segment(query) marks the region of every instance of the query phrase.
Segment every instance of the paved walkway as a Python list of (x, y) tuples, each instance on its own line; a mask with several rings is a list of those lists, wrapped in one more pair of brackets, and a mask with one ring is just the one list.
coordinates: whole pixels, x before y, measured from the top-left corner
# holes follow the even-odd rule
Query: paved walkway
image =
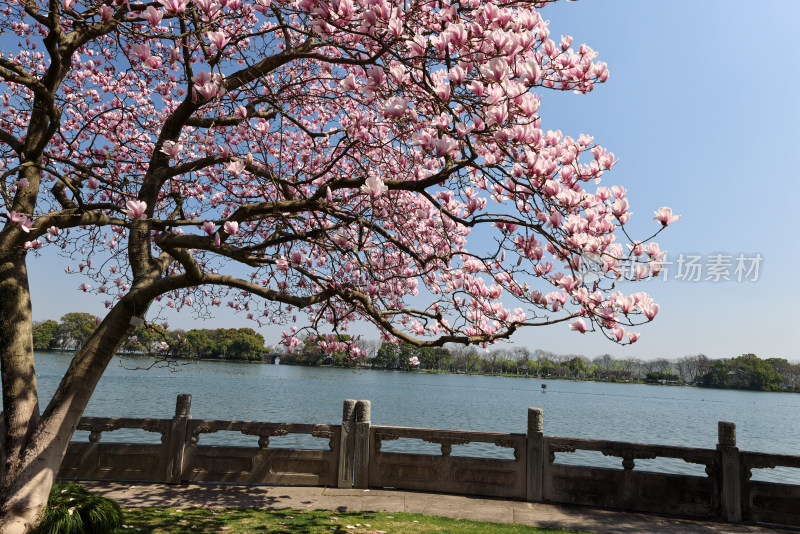
[(111, 482), (81, 482), (89, 490), (116, 500), (122, 507), (233, 507), (275, 509), (317, 509), (321, 510), (407, 512), (484, 521), (510, 523), (604, 533), (668, 534), (673, 533), (765, 533), (782, 531), (756, 526), (698, 521), (673, 517), (615, 511), (585, 507), (556, 505), (418, 492), (383, 490), (345, 490), (333, 488), (286, 486), (263, 486), (138, 484), (134, 485)]

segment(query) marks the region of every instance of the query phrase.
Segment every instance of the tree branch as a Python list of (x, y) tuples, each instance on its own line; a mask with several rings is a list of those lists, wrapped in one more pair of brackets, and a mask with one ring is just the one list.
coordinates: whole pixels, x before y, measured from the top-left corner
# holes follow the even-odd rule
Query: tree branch
[(23, 145), (21, 141), (20, 141), (10, 133), (0, 128), (0, 141), (6, 143), (13, 150), (20, 155), (23, 149)]

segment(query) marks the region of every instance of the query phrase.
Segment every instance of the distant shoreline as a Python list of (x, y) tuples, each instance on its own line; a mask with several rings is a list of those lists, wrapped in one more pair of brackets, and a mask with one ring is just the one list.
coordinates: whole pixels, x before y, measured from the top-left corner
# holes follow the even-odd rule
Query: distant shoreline
[[(488, 373), (477, 371), (462, 371), (427, 369), (413, 369), (407, 370), (365, 366), (355, 366), (351, 367), (343, 366), (325, 365), (313, 366), (290, 364), (274, 364), (295, 367), (307, 367), (341, 369), (355, 369), (381, 371), (426, 373), (434, 375), (439, 374), (462, 375), (535, 379), (540, 380), (561, 380), (583, 382), (592, 382), (630, 384), (659, 385), (687, 387), (702, 387), (695, 384), (672, 382), (663, 383), (659, 382), (648, 382), (643, 379), (613, 379), (552, 376), (543, 376), (505, 373)], [(231, 360), (212, 358), (186, 358), (176, 357), (167, 361), (196, 362), (213, 362), (258, 365), (273, 365), (268, 359), (256, 360)], [(150, 358), (156, 357), (143, 353), (118, 351), (115, 356)], [(36, 351), (42, 353), (76, 353), (76, 348), (52, 351)]]
[[(701, 384), (672, 381), (648, 381), (644, 379), (594, 378), (590, 377), (538, 376), (534, 374), (500, 373), (490, 373), (478, 371), (463, 371), (428, 369), (395, 369), (366, 366), (352, 366), (324, 365), (313, 366), (282, 363), (277, 365), (282, 365), (294, 367), (307, 367), (366, 370), (425, 373), (434, 375), (439, 374), (462, 375), (532, 379), (543, 381), (550, 380), (562, 380), (576, 382), (593, 382), (623, 384), (634, 384), (679, 387), (694, 387), (706, 389), (715, 389), (745, 391), (785, 393), (800, 393), (789, 389), (781, 389), (773, 391), (769, 391), (746, 388), (710, 386), (705, 386)], [(176, 362), (210, 362), (269, 365), (273, 365), (269, 358), (258, 360), (243, 360), (208, 358), (190, 358), (175, 357), (163, 361)], [(143, 353), (119, 351), (114, 356), (119, 356), (139, 358), (156, 358), (155, 356)], [(76, 348), (50, 351), (34, 351), (40, 353), (60, 354), (69, 353), (76, 353)]]

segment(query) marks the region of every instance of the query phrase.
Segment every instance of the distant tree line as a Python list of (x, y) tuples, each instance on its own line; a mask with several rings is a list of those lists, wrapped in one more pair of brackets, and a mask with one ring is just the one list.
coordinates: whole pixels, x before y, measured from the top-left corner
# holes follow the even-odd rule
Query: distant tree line
[[(612, 381), (631, 381), (668, 384), (691, 384), (704, 387), (746, 389), (764, 391), (800, 391), (800, 364), (781, 358), (760, 359), (755, 354), (745, 354), (734, 358), (713, 360), (702, 354), (688, 356), (673, 360), (662, 358), (651, 360), (632, 358), (618, 359), (606, 354), (590, 359), (582, 355), (555, 353), (539, 349), (532, 352), (525, 347), (503, 348), (486, 352), (471, 346), (418, 347), (405, 343), (395, 344), (370, 340), (359, 340), (354, 343), (367, 355), (362, 359), (355, 359), (343, 351), (326, 352), (308, 337), (296, 351), (280, 354), (280, 364), (314, 366), (356, 366), (380, 369), (409, 370), (416, 368), (432, 371), (467, 373), (524, 375), (541, 377)], [(166, 352), (174, 358), (262, 361), (268, 353), (263, 336), (250, 328), (171, 330), (143, 326), (135, 329), (122, 348), (122, 352), (162, 355)], [(79, 349), (96, 327), (95, 317), (87, 313), (68, 313), (58, 322), (51, 320), (35, 324), (33, 337), (35, 350)], [(335, 336), (338, 341), (351, 341), (350, 335)], [(420, 366), (412, 366), (410, 360), (415, 357)]]
[(787, 390), (800, 392), (800, 364), (789, 362), (785, 359), (779, 358), (759, 359), (755, 354), (745, 354), (735, 358), (714, 361), (709, 368), (708, 372), (703, 376), (701, 385), (709, 387), (744, 389), (766, 391), (778, 391)]
[[(188, 331), (178, 329), (168, 331), (156, 326), (141, 326), (134, 329), (122, 347), (120, 352), (141, 354), (161, 357), (165, 355), (174, 358), (235, 360), (240, 361), (261, 361), (268, 352), (264, 337), (251, 328), (225, 329), (192, 329)], [(79, 350), (97, 326), (94, 315), (86, 313), (68, 313), (61, 318), (61, 322), (50, 320), (36, 324), (33, 331), (34, 349), (38, 351), (69, 350)]]
[(35, 324), (33, 328), (33, 338), (34, 350), (42, 351), (53, 350), (80, 349), (84, 343), (94, 331), (97, 325), (96, 319), (94, 315), (87, 313), (68, 313), (61, 317), (60, 323), (53, 320), (49, 320)]
[(731, 388), (767, 391), (800, 391), (800, 363), (793, 363), (781, 358), (771, 358), (763, 360), (751, 353), (730, 359), (713, 360), (702, 354), (688, 356), (673, 360), (662, 358), (647, 361), (635, 358), (618, 359), (606, 354), (590, 359), (582, 355), (570, 354), (559, 354), (539, 349), (532, 352), (523, 347), (482, 351), (474, 347), (451, 345), (436, 348), (415, 346), (404, 343), (394, 344), (367, 340), (355, 342), (368, 356), (356, 362), (341, 353), (327, 354), (308, 341), (295, 353), (281, 356), (281, 364), (350, 366), (356, 363), (360, 366), (380, 369), (411, 370), (410, 359), (415, 356), (420, 363), (417, 369), (465, 373), (526, 375), (540, 377), (613, 381), (630, 381), (666, 384), (689, 384), (705, 387)]
[[(251, 328), (192, 329), (187, 331), (178, 329), (166, 332), (158, 329), (143, 327), (137, 327), (122, 348), (124, 352), (140, 352), (155, 356), (167, 351), (170, 357), (189, 359), (211, 359), (235, 361), (262, 361), (267, 352), (264, 337)], [(167, 347), (161, 344), (166, 343)]]
[[(331, 352), (327, 352), (318, 346), (316, 342), (311, 340), (309, 337), (305, 337), (301, 346), (293, 351), (280, 354), (280, 364), (289, 365), (314, 366), (328, 365), (342, 367), (351, 367), (357, 364), (354, 358), (345, 352), (337, 350)], [(349, 341), (352, 339), (350, 335), (338, 335), (334, 337), (336, 341)]]

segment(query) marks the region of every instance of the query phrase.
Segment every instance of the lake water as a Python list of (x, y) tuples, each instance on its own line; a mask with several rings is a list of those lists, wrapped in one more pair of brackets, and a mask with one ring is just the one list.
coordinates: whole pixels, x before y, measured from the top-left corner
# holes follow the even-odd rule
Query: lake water
[[(524, 378), (343, 369), (219, 362), (196, 362), (180, 365), (175, 369), (131, 369), (148, 363), (144, 358), (119, 358), (112, 361), (87, 407), (86, 416), (172, 418), (177, 394), (191, 393), (193, 418), (278, 422), (340, 424), (343, 399), (371, 400), (373, 425), (402, 426), (526, 433), (527, 407), (543, 408), (545, 435), (650, 443), (713, 449), (717, 442), (717, 422), (723, 420), (737, 423), (737, 447), (744, 450), (800, 455), (800, 395), (682, 387), (551, 380)], [(72, 356), (68, 354), (37, 354), (37, 373), (42, 403), (51, 397)], [(702, 474), (702, 467), (676, 460), (636, 460), (637, 468), (649, 466), (665, 471)], [(619, 468), (621, 460), (590, 452), (558, 455), (557, 461), (569, 463), (585, 462)], [(753, 470), (755, 479), (800, 483), (800, 469)], [(453, 454), (473, 454), (502, 457), (511, 451), (484, 444), (453, 447)], [(385, 441), (383, 450), (438, 451), (438, 446), (420, 442), (406, 443)], [(249, 439), (237, 434), (233, 436), (201, 436), (202, 443), (218, 443)], [(104, 433), (102, 440), (125, 440), (138, 431)], [(289, 435), (284, 440), (284, 446), (297, 446), (302, 438)], [(547, 383), (546, 394), (540, 387)]]

